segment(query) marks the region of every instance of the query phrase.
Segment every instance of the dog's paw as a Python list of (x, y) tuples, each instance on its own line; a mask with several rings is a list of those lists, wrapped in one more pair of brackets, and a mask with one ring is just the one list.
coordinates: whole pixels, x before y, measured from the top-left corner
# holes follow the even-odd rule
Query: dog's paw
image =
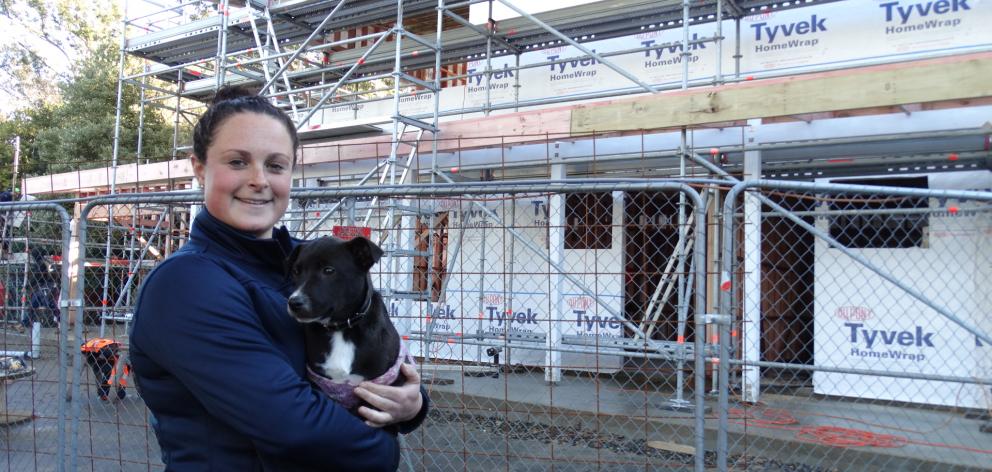
[(366, 380), (363, 376), (354, 374), (351, 374), (346, 376), (346, 380), (348, 384), (356, 385)]
[(342, 383), (347, 380), (349, 376), (348, 372), (342, 369), (338, 368), (323, 368), (324, 375), (329, 378), (338, 383)]

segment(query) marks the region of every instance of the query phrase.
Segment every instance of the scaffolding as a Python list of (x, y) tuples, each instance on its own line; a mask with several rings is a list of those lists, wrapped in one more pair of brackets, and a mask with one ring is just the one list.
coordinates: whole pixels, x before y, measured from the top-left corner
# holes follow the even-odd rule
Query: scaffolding
[[(117, 119), (110, 191), (114, 195), (119, 150), (121, 91), (124, 86), (140, 87), (141, 118), (146, 105), (169, 109), (174, 115), (173, 160), (192, 147), (180, 141), (180, 119), (190, 122), (205, 100), (226, 83), (259, 86), (261, 93), (292, 116), (303, 142), (331, 139), (345, 135), (383, 133), (382, 123), (391, 134), (388, 154), (356, 182), (393, 186), (421, 182), (418, 151), (426, 133), (430, 142), (428, 181), (454, 183), (454, 178), (438, 166), (437, 151), (441, 116), (511, 109), (592, 98), (585, 96), (550, 98), (527, 102), (519, 100), (519, 72), (524, 68), (546, 67), (587, 58), (604, 65), (629, 80), (629, 87), (597, 94), (601, 96), (659, 92), (658, 88), (632, 74), (582, 43), (682, 25), (684, 32), (680, 47), (687, 56), (692, 43), (715, 42), (718, 56), (722, 42), (719, 27), (715, 36), (690, 43), (689, 24), (714, 21), (720, 26), (724, 18), (725, 2), (630, 1), (622, 10), (609, 2), (596, 2), (534, 16), (507, 0), (497, 2), (520, 16), (498, 23), (493, 19), (494, 0), (487, 1), (487, 21), (480, 27), (465, 18), (474, 2), (416, 1), (325, 1), (245, 2), (236, 7), (228, 0), (216, 2), (216, 15), (178, 24), (162, 14), (179, 13), (199, 2), (188, 2), (137, 18), (125, 20), (122, 34)], [(377, 222), (378, 241), (384, 250), (379, 288), (386, 300), (410, 300), (427, 304), (426, 314), (445, 301), (444, 281), (432, 300), (434, 262), (426, 263), (423, 290), (411, 290), (413, 267), (413, 257), (433, 261), (436, 209), (400, 199), (363, 201), (364, 218), (355, 219), (355, 199), (341, 200), (319, 211), (323, 216), (315, 222), (306, 221), (309, 208), (291, 208), (286, 221), (304, 238), (324, 226), (341, 207), (349, 211), (341, 223), (366, 227)], [(129, 290), (140, 272), (129, 265), (123, 291), (110, 304), (111, 233), (116, 220), (109, 206), (100, 334), (108, 321), (128, 320)], [(440, 110), (441, 88), (473, 79), (465, 62), (484, 57), (485, 69), (475, 74), (486, 93), (481, 106)], [(614, 318), (639, 334), (640, 341), (619, 343), (615, 348), (645, 347), (680, 358), (679, 371), (693, 352), (681, 343), (651, 341), (650, 329), (627, 322), (622, 314), (604, 305)], [(367, 102), (392, 100), (391, 112), (387, 116), (329, 125), (321, 116), (325, 110), (351, 108), (357, 112)], [(587, 57), (569, 57), (521, 66), (521, 53), (568, 44)], [(684, 336), (691, 280), (685, 281), (685, 258), (680, 256), (673, 273), (678, 285), (680, 340)], [(494, 101), (489, 92), (494, 73), (509, 73), (517, 76), (512, 102)], [(596, 299), (596, 295), (515, 230), (510, 230), (514, 238)], [(768, 7), (775, 2), (726, 2), (733, 18)], [(125, 74), (125, 53), (153, 62), (138, 74)], [(432, 339), (452, 334), (436, 332), (436, 316), (420, 334), (428, 353)], [(421, 101), (428, 97), (427, 113), (404, 112), (403, 101)], [(491, 60), (513, 55), (516, 67), (495, 71)], [(129, 254), (135, 255), (137, 211), (131, 211)], [(413, 220), (427, 228), (425, 241), (414, 247)], [(516, 339), (554, 347), (558, 341), (549, 338)], [(688, 409), (680, 379), (675, 406)], [(725, 82), (719, 64), (709, 85)], [(135, 264), (141, 264), (153, 240), (147, 239)], [(678, 216), (680, 228), (687, 228), (683, 199)], [(689, 87), (688, 64), (685, 60), (681, 88)], [(498, 222), (500, 217), (477, 202), (473, 204)], [(553, 368), (545, 378), (560, 381), (560, 368)], [(687, 154), (686, 131), (682, 131), (681, 155)], [(161, 212), (153, 235), (171, 212)], [(576, 349), (588, 349), (583, 339), (574, 339)], [(139, 24), (142, 35), (127, 36)], [(560, 365), (560, 358), (548, 359), (549, 366)], [(679, 245), (690, 239), (683, 229)], [(686, 176), (683, 156), (680, 175)], [(174, 108), (160, 104), (174, 100)], [(299, 183), (307, 186), (304, 172)], [(138, 160), (142, 151), (139, 133)]]
[[(174, 126), (172, 160), (189, 154), (191, 147), (180, 130), (191, 125), (215, 89), (224, 84), (255, 85), (296, 120), (305, 150), (298, 183), (305, 185), (423, 182), (438, 179), (439, 123), (503, 111), (531, 110), (555, 104), (717, 85), (797, 74), (793, 70), (741, 76), (742, 21), (745, 17), (833, 3), (829, 1), (774, 2), (770, 1), (657, 1), (593, 2), (531, 15), (510, 1), (321, 1), (185, 2), (123, 22), (121, 85), (141, 89), (141, 107), (154, 107), (172, 114)], [(560, 66), (583, 61), (601, 65), (627, 80), (624, 87), (522, 100), (521, 71)], [(718, 59), (711, 74), (690, 78), (688, 61), (682, 61), (680, 79), (650, 83), (614, 63), (615, 58), (668, 48), (682, 58), (689, 58), (694, 48), (715, 47), (715, 57), (723, 56), (725, 46), (732, 51), (732, 70), (726, 70)], [(337, 139), (381, 136), (389, 151), (375, 151), (374, 166), (360, 166), (351, 171), (330, 168), (308, 158)], [(600, 40), (677, 29), (682, 38), (668, 43), (644, 42), (638, 48), (596, 52), (583, 44)], [(441, 104), (441, 91), (468, 82), (477, 83), (484, 96), (479, 103)], [(548, 56), (547, 60), (521, 64), (521, 54), (572, 46), (581, 53), (573, 57)], [(610, 171), (638, 172), (645, 164), (616, 155)], [(459, 166), (460, 171), (474, 176), (505, 165), (503, 161)], [(144, 58), (147, 64), (141, 73), (123, 74), (124, 55)], [(513, 77), (512, 93), (494, 96), (492, 83), (503, 74)], [(928, 52), (898, 57), (856, 61), (859, 66), (935, 56)], [(421, 143), (430, 142), (430, 164), (414, 169), (402, 169), (407, 162), (420, 161)], [(514, 11), (518, 16), (498, 21), (492, 19), (495, 6)], [(721, 146), (731, 162), (741, 162), (740, 146)], [(679, 176), (691, 135), (671, 155), (679, 159)], [(192, 7), (207, 5), (207, 16), (193, 20), (186, 14)], [(690, 28), (715, 23), (713, 35), (690, 34)], [(469, 21), (470, 9), (484, 7), (483, 21)], [(581, 133), (546, 137), (550, 139), (589, 139)], [(494, 61), (512, 57), (513, 65), (494, 68)], [(790, 119), (812, 122), (817, 117), (796, 116)], [(791, 171), (802, 164), (788, 161), (784, 166)], [(733, 32), (724, 32), (725, 19), (734, 26)], [(118, 157), (115, 152), (111, 173), (116, 174)], [(510, 163), (520, 168), (544, 163)], [(469, 61), (483, 64), (470, 70)], [(915, 109), (902, 106), (907, 114)]]
[[(121, 75), (121, 83), (157, 93), (143, 99), (143, 105), (174, 100), (175, 107), (163, 107), (188, 120), (222, 84), (247, 84), (257, 86), (296, 119), (304, 142), (356, 134), (384, 132), (373, 125), (386, 124), (398, 134), (394, 121), (430, 131), (429, 123), (415, 120), (535, 106), (634, 93), (655, 93), (663, 87), (647, 83), (614, 64), (609, 57), (674, 46), (687, 53), (691, 47), (712, 42), (720, 50), (724, 39), (719, 28), (725, 18), (738, 21), (746, 15), (771, 9), (780, 10), (829, 2), (714, 1), (697, 2), (630, 0), (619, 9), (614, 2), (595, 2), (533, 15), (505, 0), (455, 2), (433, 1), (321, 1), (246, 2), (239, 9), (225, 2), (215, 2), (217, 14), (176, 25), (173, 18), (161, 18), (201, 2), (188, 2), (137, 18), (125, 20), (125, 31), (141, 31), (139, 36), (122, 38), (122, 52), (154, 63), (139, 74)], [(512, 72), (591, 58), (630, 80), (627, 87), (599, 92), (594, 96), (576, 95), (524, 102), (517, 99), (494, 103), (488, 95), (493, 74), (492, 59), (515, 56), (517, 66), (506, 69)], [(675, 44), (652, 44), (636, 49), (598, 53), (582, 45), (586, 42), (681, 27), (684, 31), (683, 39)], [(440, 88), (472, 78), (485, 83), (486, 101), (478, 107), (449, 107), (439, 111), (436, 97)], [(343, 109), (382, 100), (393, 100), (392, 113), (340, 125), (323, 123), (319, 114), (331, 108)], [(521, 53), (571, 45), (584, 54), (520, 66)], [(399, 100), (431, 96), (429, 112), (410, 115), (399, 114)], [(487, 4), (490, 19), (481, 27), (465, 18), (471, 4)], [(713, 22), (718, 25), (716, 36), (690, 39), (688, 27)], [(709, 81), (693, 81), (692, 86), (721, 84), (736, 77), (723, 73), (718, 65)], [(513, 10), (520, 16), (498, 22), (491, 18), (494, 3)], [(483, 70), (470, 72), (464, 67), (467, 60), (486, 60)], [(152, 77), (167, 86), (153, 88), (146, 81)], [(173, 154), (189, 150), (189, 146), (178, 143)], [(385, 41), (394, 41), (395, 48), (382, 47)], [(735, 43), (740, 42), (739, 26)]]
[[(253, 86), (294, 119), (302, 142), (319, 152), (324, 143), (363, 137), (380, 140), (386, 147), (364, 156), (374, 163), (348, 172), (308, 162), (306, 149), (296, 178), (299, 187), (333, 185), (394, 185), (464, 181), (468, 174), (486, 180), (494, 168), (508, 169), (548, 165), (548, 159), (508, 163), (503, 160), (453, 166), (439, 156), (445, 124), (471, 115), (487, 117), (496, 112), (538, 109), (557, 104), (720, 85), (796, 74), (788, 71), (741, 77), (742, 20), (748, 16), (830, 3), (824, 0), (796, 2), (725, 0), (690, 2), (686, 0), (629, 0), (621, 3), (597, 1), (532, 15), (510, 0), (448, 2), (444, 0), (335, 0), (204, 2), (193, 0), (123, 22), (119, 85), (140, 88), (142, 117), (147, 105), (173, 114), (173, 160), (189, 154), (191, 144), (183, 142), (183, 125), (190, 125), (219, 87), (229, 84)], [(330, 226), (371, 227), (385, 251), (380, 287), (386, 299), (427, 302), (427, 314), (445, 300), (444, 285), (413, 290), (411, 280), (396, 274), (413, 274), (413, 259), (431, 259), (436, 252), (432, 229), (417, 248), (412, 230), (417, 224), (436, 229), (437, 208), (394, 198), (373, 198), (299, 204), (288, 210), (285, 223), (300, 236), (309, 237)], [(680, 197), (678, 213), (679, 240), (638, 326), (629, 326), (639, 339), (614, 345), (622, 350), (636, 345), (685, 360), (693, 354), (678, 342), (652, 342), (653, 323), (672, 297), (679, 318), (679, 337), (684, 338), (692, 283), (685, 256), (693, 247), (688, 228), (696, 224)], [(592, 164), (611, 174), (644, 176), (645, 159), (676, 159), (677, 167), (668, 169), (668, 175), (729, 177), (714, 173), (699, 161), (691, 127), (682, 125), (675, 151), (646, 153), (638, 152), (595, 157), (597, 133), (542, 137), (545, 145), (592, 139)], [(627, 80), (623, 87), (549, 97), (521, 99), (521, 70), (562, 67), (584, 61), (604, 66)], [(679, 80), (655, 83), (639, 78), (613, 61), (618, 57), (654, 51), (667, 47), (682, 59)], [(585, 45), (589, 42), (679, 28), (682, 38), (668, 43), (644, 42), (637, 48), (599, 52)], [(480, 104), (441, 105), (443, 89), (475, 81), (484, 93)], [(128, 320), (126, 289), (110, 304), (108, 271), (104, 272), (102, 320)], [(782, 149), (790, 144), (747, 145), (723, 145), (712, 158), (729, 168), (743, 160), (744, 149)], [(689, 64), (693, 49), (714, 46), (716, 59), (713, 71), (702, 78), (690, 76)], [(570, 57), (548, 56), (545, 61), (521, 63), (523, 53), (571, 46), (582, 54)], [(152, 235), (166, 219), (188, 228), (190, 215), (145, 208), (158, 222)], [(150, 238), (136, 251), (136, 210), (123, 230), (131, 232), (131, 254), (140, 253), (139, 265), (152, 245)], [(496, 77), (513, 77), (512, 94), (493, 97), (493, 83)], [(125, 55), (146, 59), (143, 72), (125, 73)], [(109, 191), (115, 193), (119, 146), (115, 143)], [(733, 70), (722, 70), (725, 44), (733, 47)], [(714, 22), (713, 35), (690, 34), (690, 28)], [(986, 155), (961, 153), (962, 158), (979, 168)], [(500, 22), (493, 19), (496, 6), (517, 14)], [(364, 107), (389, 102), (381, 114), (359, 113)], [(427, 341), (450, 333), (435, 333), (433, 323), (421, 334)], [(484, 21), (470, 21), (471, 9), (485, 7)], [(425, 280), (435, 280), (431, 271), (450, 269), (427, 262)], [(197, 6), (208, 15), (198, 19), (188, 18), (187, 11)], [(734, 23), (733, 40), (722, 30), (726, 19)], [(784, 176), (803, 164), (786, 160)], [(512, 58), (513, 66), (494, 67), (495, 60)], [(132, 286), (137, 269), (129, 268), (125, 287)], [(108, 229), (105, 267), (110, 267), (110, 238)], [(429, 150), (428, 165), (421, 166), (421, 152)], [(706, 196), (719, 206), (719, 195), (710, 191)], [(467, 67), (469, 61), (485, 63), (478, 70)], [(114, 213), (108, 208), (107, 224), (115, 225)], [(672, 407), (684, 406), (680, 391)], [(582, 159), (572, 158), (569, 166), (583, 166)], [(627, 322), (621, 314), (608, 309), (617, 320)], [(835, 143), (825, 140), (816, 144), (827, 148)], [(141, 160), (140, 133), (136, 162)], [(888, 62), (883, 58), (858, 65)], [(583, 339), (564, 340), (581, 346)], [(514, 240), (528, 244), (518, 233)], [(977, 137), (987, 130), (971, 130)], [(526, 339), (543, 344), (548, 339)]]

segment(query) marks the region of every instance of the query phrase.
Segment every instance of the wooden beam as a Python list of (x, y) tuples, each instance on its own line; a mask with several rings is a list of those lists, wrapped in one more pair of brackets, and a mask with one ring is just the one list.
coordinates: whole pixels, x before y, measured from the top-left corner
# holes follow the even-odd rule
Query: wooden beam
[[(550, 139), (564, 139), (572, 137), (570, 126), (572, 106), (495, 115), (484, 117), (442, 122), (438, 143), (438, 152), (442, 152), (538, 142)], [(383, 135), (373, 137), (351, 139), (305, 147), (302, 152), (302, 164), (311, 164), (364, 159), (389, 156), (391, 136)], [(430, 137), (426, 133), (418, 149), (422, 156), (427, 156), (431, 149)], [(406, 133), (404, 140), (413, 140), (415, 133)]]
[[(31, 195), (36, 195), (65, 192), (76, 192), (99, 191), (107, 189), (111, 180), (112, 168), (106, 167), (51, 175), (27, 178), (24, 187), (24, 192)], [(188, 158), (176, 160), (139, 165), (135, 164), (118, 165), (115, 180), (119, 190), (132, 189), (135, 184), (145, 186), (168, 182), (173, 179), (188, 180), (193, 176), (192, 167)]]
[(571, 132), (576, 133), (622, 130), (648, 130), (695, 126), (709, 123), (757, 118), (791, 116), (833, 111), (895, 106), (908, 104), (973, 99), (992, 96), (992, 53), (975, 54), (776, 79), (747, 82), (618, 100), (607, 104), (597, 103), (576, 106), (572, 113)]
[[(801, 115), (804, 118), (816, 120), (886, 114), (907, 113), (912, 112), (938, 110), (953, 108), (959, 108), (971, 106), (987, 106), (992, 105), (992, 96), (973, 99), (944, 101), (916, 104), (910, 104), (882, 107), (861, 108), (852, 110), (832, 111)], [(766, 124), (796, 121), (792, 117), (767, 117), (762, 119), (762, 123)]]

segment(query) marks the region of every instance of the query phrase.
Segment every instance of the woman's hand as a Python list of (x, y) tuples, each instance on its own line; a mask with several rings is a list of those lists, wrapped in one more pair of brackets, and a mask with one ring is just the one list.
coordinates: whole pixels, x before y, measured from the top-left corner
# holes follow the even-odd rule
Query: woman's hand
[(381, 385), (366, 381), (359, 384), (354, 391), (357, 396), (373, 407), (361, 406), (358, 411), (359, 415), (366, 419), (366, 424), (372, 427), (382, 427), (412, 419), (418, 414), (424, 404), (420, 389), (420, 377), (415, 367), (409, 364), (403, 363), (400, 370), (406, 379), (406, 383), (400, 386), (393, 386)]

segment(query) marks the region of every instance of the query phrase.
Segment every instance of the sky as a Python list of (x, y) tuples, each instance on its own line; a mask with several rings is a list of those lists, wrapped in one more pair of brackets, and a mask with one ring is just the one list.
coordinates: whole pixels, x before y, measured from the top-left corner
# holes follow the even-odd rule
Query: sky
[[(507, 0), (513, 5), (531, 14), (563, 8), (570, 6), (576, 6), (595, 2), (600, 0)], [(470, 15), (469, 20), (475, 24), (482, 24), (487, 21), (489, 5), (488, 3), (478, 3), (470, 6)], [(494, 20), (498, 21), (519, 16), (516, 12), (497, 1), (492, 2), (493, 12), (492, 16)]]
[[(40, 39), (34, 38), (33, 34), (24, 28), (20, 24), (10, 21), (6, 16), (0, 16), (0, 31), (4, 31), (4, 35), (0, 35), (0, 41), (5, 47), (17, 44), (14, 39), (27, 38), (52, 65), (61, 70), (68, 69), (69, 59), (55, 48), (44, 41)], [(0, 90), (0, 113), (6, 115), (18, 107), (19, 103), (15, 101), (16, 97), (9, 95), (4, 91)]]

